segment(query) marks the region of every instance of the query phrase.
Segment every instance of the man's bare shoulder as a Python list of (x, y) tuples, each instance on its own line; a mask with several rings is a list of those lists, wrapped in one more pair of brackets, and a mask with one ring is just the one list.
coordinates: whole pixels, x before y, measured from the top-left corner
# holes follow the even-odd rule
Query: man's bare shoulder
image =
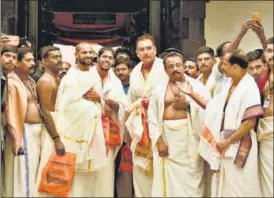
[(37, 88), (40, 89), (38, 88), (49, 89), (54, 89), (58, 87), (57, 82), (56, 84), (56, 79), (54, 77), (47, 73), (44, 73), (38, 81), (37, 84)]

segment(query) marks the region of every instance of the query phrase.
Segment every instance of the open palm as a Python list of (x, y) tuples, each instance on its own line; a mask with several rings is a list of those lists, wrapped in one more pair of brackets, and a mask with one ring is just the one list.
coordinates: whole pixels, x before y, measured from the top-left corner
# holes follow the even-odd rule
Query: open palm
[(183, 82), (176, 82), (176, 84), (177, 84), (179, 89), (184, 93), (188, 95), (192, 93), (193, 89), (191, 85), (187, 82), (181, 83)]

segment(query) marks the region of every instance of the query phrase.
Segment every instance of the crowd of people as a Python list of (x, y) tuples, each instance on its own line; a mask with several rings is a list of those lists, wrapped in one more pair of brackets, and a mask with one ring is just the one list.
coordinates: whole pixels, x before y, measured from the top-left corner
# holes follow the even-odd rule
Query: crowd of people
[[(194, 57), (186, 57), (179, 49), (169, 48), (157, 55), (157, 51), (154, 38), (146, 33), (136, 40), (136, 53), (141, 62), (136, 64), (132, 60), (130, 51), (124, 48), (113, 49), (109, 47), (102, 47), (97, 54), (89, 43), (83, 42), (76, 45), (75, 50), (76, 63), (64, 62), (59, 48), (52, 46), (41, 47), (39, 64), (35, 59), (30, 44), (18, 47), (2, 42), (1, 51), (1, 115), (2, 172), (1, 185), (3, 197), (55, 197), (49, 192), (40, 191), (40, 186), (45, 166), (54, 155), (63, 156), (70, 152), (76, 156), (74, 173), (68, 196), (73, 197), (273, 197), (273, 73), (274, 61), (273, 48), (274, 40), (272, 36), (267, 40), (262, 27), (253, 20), (244, 22), (235, 40), (222, 43), (217, 47), (216, 52), (210, 47), (204, 46), (197, 49)], [(237, 48), (247, 31), (254, 31), (263, 45), (247, 53)], [(46, 178), (47, 182), (59, 183), (58, 178)]]

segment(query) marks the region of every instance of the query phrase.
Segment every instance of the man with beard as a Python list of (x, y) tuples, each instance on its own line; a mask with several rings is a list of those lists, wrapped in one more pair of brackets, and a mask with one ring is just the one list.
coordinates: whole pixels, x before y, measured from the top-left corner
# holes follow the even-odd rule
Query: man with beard
[(8, 128), (8, 132), (6, 135), (5, 140), (6, 146), (4, 150), (4, 182), (3, 197), (34, 197), (35, 185), (40, 156), (41, 132), (41, 122), (42, 122), (35, 83), (33, 79), (31, 79), (29, 75), (34, 72), (35, 63), (34, 62), (34, 57), (31, 49), (23, 47), (18, 49), (18, 62), (14, 72), (10, 73), (8, 76), (8, 89), (9, 95), (7, 108)]
[[(114, 197), (114, 177), (115, 159), (120, 148), (123, 142), (124, 136), (124, 128), (125, 112), (125, 108), (127, 104), (127, 99), (125, 94), (120, 80), (119, 80), (111, 69), (114, 63), (114, 51), (110, 48), (104, 47), (99, 50), (98, 57), (98, 65), (91, 68), (91, 72), (94, 73), (94, 77), (97, 81), (97, 85), (102, 88), (95, 91), (103, 98), (101, 98), (103, 106), (102, 113), (102, 120), (104, 129), (105, 141), (107, 153), (107, 166), (100, 170), (96, 176), (96, 185), (98, 185), (96, 189), (96, 196), (101, 197)], [(89, 98), (89, 94), (85, 97)]]
[(136, 53), (141, 62), (137, 64), (131, 73), (130, 84), (128, 95), (130, 105), (127, 110), (129, 116), (126, 122), (126, 126), (132, 139), (131, 148), (133, 160), (133, 179), (135, 195), (137, 197), (151, 197), (153, 176), (152, 163), (152, 158), (151, 141), (149, 138), (149, 133), (147, 119), (147, 109), (151, 93), (155, 86), (163, 80), (167, 78), (164, 68), (162, 59), (156, 57), (156, 47), (154, 37), (145, 34), (138, 38), (136, 42)]
[(67, 62), (62, 62), (61, 70), (60, 70), (58, 74), (58, 78), (61, 80), (67, 73), (70, 68), (71, 68), (71, 64)]
[(182, 55), (176, 52), (171, 52), (165, 56), (164, 63), (166, 72), (169, 77), (169, 79), (159, 84), (152, 93), (148, 110), (148, 117), (150, 136), (152, 141), (154, 174), (152, 193), (152, 197), (202, 197), (204, 192), (203, 168), (203, 162), (198, 153), (199, 134), (202, 130), (203, 118), (204, 109), (210, 97), (209, 93), (202, 83), (191, 78), (184, 74), (184, 59)]
[(266, 47), (264, 50), (264, 54), (266, 62), (269, 68), (264, 76), (261, 75), (259, 80), (265, 84), (262, 93), (263, 98), (264, 118), (260, 119), (257, 131), (257, 138), (260, 144), (259, 151), (259, 164), (262, 192), (263, 197), (273, 197), (273, 95), (274, 97), (273, 90), (273, 77), (274, 57), (273, 52), (274, 40), (273, 36), (266, 41)]
[(197, 64), (195, 60), (191, 58), (187, 58), (185, 61), (184, 66), (185, 64), (185, 73), (189, 76), (195, 79), (200, 75), (200, 72)]

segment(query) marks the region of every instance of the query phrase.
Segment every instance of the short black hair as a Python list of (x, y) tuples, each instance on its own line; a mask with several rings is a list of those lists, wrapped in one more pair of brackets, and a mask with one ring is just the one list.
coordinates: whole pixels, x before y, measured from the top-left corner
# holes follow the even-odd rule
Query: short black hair
[(258, 48), (260, 49), (256, 49), (253, 51), (258, 52), (261, 56), (263, 53), (263, 49), (262, 49)]
[(222, 43), (216, 48), (216, 53), (217, 57), (220, 57), (224, 55), (223, 52), (223, 48), (226, 44), (231, 43), (230, 41), (226, 41)]
[(110, 51), (112, 54), (114, 58), (114, 54), (115, 54), (113, 49), (110, 47), (103, 47), (99, 50), (98, 55), (99, 58), (105, 51)]
[(205, 53), (209, 54), (213, 59), (214, 57), (214, 50), (212, 48), (205, 46), (201, 47), (196, 50), (196, 58), (201, 54)]
[(31, 48), (25, 47), (21, 47), (19, 48), (18, 49), (18, 61), (22, 61), (22, 60), (27, 53), (32, 53), (33, 55), (33, 52)]
[(263, 53), (262, 53), (259, 51), (253, 50), (255, 51), (251, 51), (247, 53), (248, 62), (250, 62), (256, 60), (261, 59), (262, 62), (265, 63), (265, 59), (264, 58)]
[(189, 58), (189, 57), (185, 59), (184, 63), (186, 63), (186, 61), (190, 61), (195, 63), (196, 65), (196, 70), (199, 71), (199, 66), (198, 68), (197, 61), (193, 58)]
[(10, 46), (6, 46), (2, 48), (1, 51), (1, 57), (4, 53), (8, 52), (11, 52), (17, 54), (18, 54), (18, 49), (19, 48)]
[(49, 52), (54, 51), (59, 51), (61, 50), (57, 47), (50, 45), (49, 46), (45, 46), (40, 49), (40, 54), (42, 59), (44, 59), (48, 58), (49, 54)]
[(123, 57), (120, 57), (116, 59), (114, 65), (113, 64), (114, 69), (115, 69), (117, 65), (121, 64), (125, 64), (128, 68), (129, 69), (131, 70), (132, 68), (131, 62), (127, 59)]
[(184, 62), (189, 61), (193, 62), (197, 64), (196, 60), (194, 58), (188, 57), (187, 57)]
[(172, 52), (176, 52), (180, 54), (184, 57), (184, 55), (182, 51), (178, 49), (174, 48), (169, 48), (164, 51), (164, 52), (168, 53)]
[(184, 64), (184, 57), (181, 53), (175, 52), (170, 52), (165, 55), (163, 63), (164, 63), (164, 67), (165, 67), (166, 61), (169, 57), (173, 57), (176, 56), (180, 58), (181, 58), (181, 59)]
[(231, 53), (230, 58), (229, 56), (229, 60), (228, 60), (231, 65), (235, 64), (239, 65), (242, 69), (246, 69), (248, 66), (248, 59), (246, 55), (244, 54), (242, 50), (233, 50)]
[(132, 58), (132, 54), (130, 50), (124, 47), (120, 47), (122, 48), (117, 48), (115, 51), (114, 56), (115, 60), (116, 58), (119, 53), (126, 54), (128, 55), (130, 59)]

